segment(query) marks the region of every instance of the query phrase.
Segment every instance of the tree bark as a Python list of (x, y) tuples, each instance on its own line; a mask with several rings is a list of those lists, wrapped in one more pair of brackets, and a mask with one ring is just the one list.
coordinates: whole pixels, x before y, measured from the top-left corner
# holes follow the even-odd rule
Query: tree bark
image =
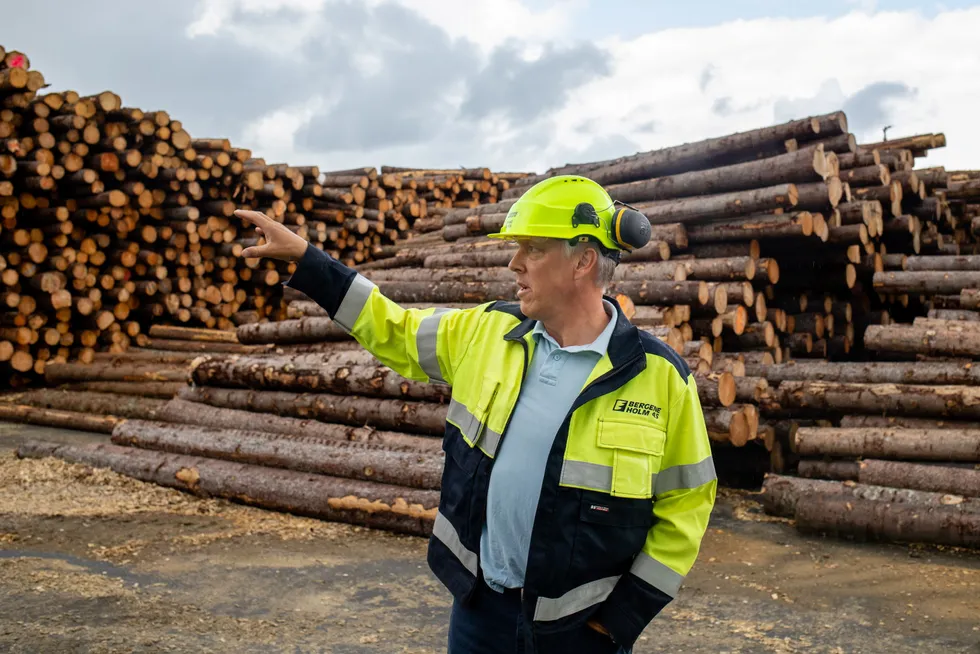
[(357, 426), (372, 426), (383, 429), (413, 433), (438, 435), (443, 433), (447, 409), (446, 405), (418, 402), (407, 402), (399, 400), (350, 397), (322, 394), (208, 388), (202, 387), (186, 387), (179, 392), (178, 398), (219, 407), (270, 413), (287, 417), (308, 418)]
[(792, 518), (802, 506), (823, 504), (829, 500), (836, 499), (886, 503), (924, 509), (932, 507), (947, 507), (956, 512), (975, 513), (980, 519), (980, 501), (967, 499), (957, 503), (957, 499), (937, 493), (862, 484), (858, 484), (766, 474), (760, 499), (767, 513)]
[(928, 430), (949, 428), (961, 430), (972, 429), (980, 429), (980, 422), (974, 422), (958, 420), (922, 418), (903, 416), (859, 415), (844, 415), (840, 421), (840, 427), (847, 428), (880, 427), (885, 428), (904, 428)]
[(520, 189), (554, 175), (569, 174), (582, 174), (603, 184), (624, 182), (714, 167), (720, 162), (741, 156), (747, 159), (755, 158), (760, 149), (782, 146), (786, 140), (796, 138), (808, 139), (832, 136), (847, 132), (847, 123), (843, 113), (838, 112), (825, 116), (805, 118), (782, 124), (628, 156), (617, 159), (581, 164), (568, 165), (552, 169), (543, 175), (529, 176), (521, 180), (522, 185), (513, 190), (512, 194), (520, 194)]
[(307, 419), (301, 419), (248, 411), (215, 407), (175, 398), (163, 406), (158, 412), (156, 419), (161, 421), (223, 429), (255, 430), (300, 439), (308, 437), (326, 441), (355, 442), (394, 451), (430, 454), (442, 454), (442, 439), (391, 431), (382, 431), (367, 427), (356, 427)]
[(975, 311), (955, 310), (931, 309), (927, 314), (929, 318), (941, 320), (969, 322), (980, 322), (980, 312)]
[(45, 380), (50, 384), (73, 381), (116, 381), (137, 382), (146, 381), (167, 382), (186, 382), (189, 377), (187, 367), (175, 367), (171, 364), (116, 364), (109, 362), (105, 363), (50, 363), (45, 368)]
[(865, 347), (873, 351), (934, 355), (932, 356), (975, 357), (980, 350), (980, 333), (973, 331), (939, 331), (928, 328), (918, 328), (913, 326), (895, 324), (886, 326), (876, 325), (868, 325), (864, 337)]
[(106, 393), (41, 389), (5, 396), (4, 400), (31, 406), (85, 414), (106, 415), (151, 420), (156, 419), (158, 414), (166, 404), (166, 400)]
[(238, 329), (238, 339), (244, 344), (271, 344), (312, 343), (322, 341), (346, 340), (352, 338), (346, 331), (329, 318), (310, 317), (294, 320), (288, 320), (277, 322), (259, 323), (242, 325)]
[[(980, 498), (980, 469), (921, 464), (898, 461), (887, 461), (871, 459), (859, 462), (860, 472), (859, 478), (863, 483), (893, 486), (931, 492), (952, 494), (972, 498)], [(980, 510), (979, 502), (976, 510)]]
[(902, 504), (850, 499), (836, 497), (817, 503), (799, 505), (795, 516), (798, 529), (805, 532), (826, 532), (838, 535), (845, 535), (861, 539), (906, 542), (923, 542), (965, 547), (980, 547), (980, 513), (963, 512), (949, 506), (935, 506), (921, 507)]
[(186, 381), (178, 382), (140, 382), (118, 381), (85, 381), (62, 384), (58, 385), (59, 390), (103, 393), (161, 399), (166, 400), (174, 397), (186, 385)]
[(628, 183), (608, 186), (607, 190), (614, 199), (629, 203), (662, 200), (699, 195), (707, 195), (800, 182), (825, 180), (828, 174), (826, 160), (822, 148), (816, 148), (811, 151), (789, 153), (754, 161), (661, 177), (642, 179)]
[(701, 402), (705, 406), (713, 406), (728, 407), (734, 403), (736, 395), (736, 385), (734, 376), (727, 372), (718, 372), (705, 375), (695, 374), (695, 378)]
[(151, 325), (149, 331), (149, 336), (157, 338), (166, 338), (208, 342), (235, 343), (239, 342), (235, 332), (231, 331), (159, 325)]
[(980, 289), (976, 288), (965, 288), (960, 291), (960, 308), (967, 310), (980, 310)]
[(796, 451), (802, 455), (826, 455), (838, 457), (876, 457), (892, 459), (901, 459), (980, 462), (980, 433), (970, 430), (935, 429), (929, 430), (878, 428), (802, 428), (797, 432), (795, 440)]
[(850, 362), (794, 361), (789, 363), (767, 366), (746, 365), (746, 375), (766, 378), (769, 382), (778, 383), (789, 380), (884, 384), (891, 383), (904, 384), (980, 385), (980, 366), (975, 367), (970, 361), (950, 362), (931, 362), (927, 361), (911, 363), (893, 362)]
[(185, 456), (106, 444), (90, 445), (68, 445), (32, 440), (18, 448), (18, 456), (25, 458), (56, 457), (69, 462), (110, 469), (126, 476), (207, 497), (221, 497), (268, 509), (416, 535), (429, 535), (437, 511), (439, 495), (437, 491), (411, 489), (372, 482), (359, 481), (203, 458)]
[(356, 442), (319, 439), (309, 436), (296, 438), (256, 431), (130, 420), (116, 426), (112, 434), (112, 443), (177, 454), (181, 454), (339, 477), (347, 479), (358, 479), (421, 489), (440, 490), (443, 464), (443, 456), (398, 452)]
[(389, 368), (379, 365), (347, 365), (325, 362), (322, 357), (311, 357), (295, 356), (227, 357), (202, 360), (193, 368), (192, 377), (195, 383), (202, 386), (300, 392), (324, 392), (345, 395), (396, 398), (442, 402), (449, 398), (452, 389), (443, 384), (429, 384), (405, 379)]
[(271, 345), (254, 346), (225, 343), (200, 342), (170, 339), (150, 338), (145, 342), (144, 347), (151, 349), (187, 352), (222, 353), (255, 354), (271, 350)]
[(423, 268), (482, 268), (507, 266), (517, 251), (516, 249), (501, 250), (478, 252), (468, 252), (444, 254), (435, 254), (425, 257), (422, 262)]
[(809, 236), (813, 234), (813, 216), (808, 211), (782, 214), (758, 214), (730, 220), (714, 222), (708, 224), (687, 228), (689, 243), (695, 244), (718, 243), (728, 243), (732, 241), (748, 241), (756, 239), (793, 238)]
[(676, 261), (675, 265), (682, 266), (686, 273), (686, 278), (709, 281), (746, 280), (754, 280), (756, 273), (756, 263), (754, 259), (747, 257), (730, 257), (728, 258), (706, 259), (691, 259)]
[(967, 256), (911, 256), (907, 258), (905, 270), (911, 272), (934, 271), (980, 271), (980, 255), (971, 255)]
[(706, 305), (713, 300), (707, 286), (704, 282), (689, 281), (681, 282), (655, 282), (617, 281), (611, 283), (607, 289), (607, 293), (612, 294), (620, 293), (627, 296), (638, 305), (690, 304), (695, 305)]
[(637, 203), (636, 208), (644, 213), (652, 224), (676, 223), (689, 224), (709, 222), (770, 211), (791, 209), (797, 205), (797, 188), (792, 183), (760, 189), (658, 202)]
[(817, 409), (834, 413), (904, 413), (909, 416), (926, 417), (947, 417), (959, 419), (980, 419), (980, 387), (960, 386), (933, 386), (886, 384), (857, 384), (826, 382), (783, 381), (763, 404), (766, 411), (778, 411), (788, 409)]
[(110, 434), (115, 426), (123, 419), (116, 416), (106, 415), (93, 415), (84, 413), (2, 402), (0, 406), (0, 420), (7, 422), (13, 422), (82, 431)]
[[(671, 247), (667, 242), (660, 240), (652, 240), (646, 245), (631, 252), (624, 252), (621, 259), (622, 263), (655, 262), (664, 262), (669, 260), (671, 256)], [(673, 246), (682, 248), (687, 246), (687, 234), (685, 229), (683, 232), (683, 246)], [(683, 229), (683, 225), (677, 225), (678, 228)]]

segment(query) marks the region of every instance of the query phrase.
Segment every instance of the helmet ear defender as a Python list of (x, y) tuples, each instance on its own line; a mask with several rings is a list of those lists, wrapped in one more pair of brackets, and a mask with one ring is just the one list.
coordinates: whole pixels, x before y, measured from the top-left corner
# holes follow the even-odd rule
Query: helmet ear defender
[[(615, 208), (612, 218), (610, 229), (610, 238), (624, 250), (629, 252), (642, 247), (649, 242), (651, 235), (651, 224), (644, 214), (632, 207), (616, 200), (613, 205), (623, 205)], [(584, 202), (575, 206), (572, 218), (572, 227), (576, 228), (583, 224), (587, 224), (597, 227), (601, 226), (598, 214), (592, 204)], [(577, 240), (588, 240), (590, 237), (581, 237)]]

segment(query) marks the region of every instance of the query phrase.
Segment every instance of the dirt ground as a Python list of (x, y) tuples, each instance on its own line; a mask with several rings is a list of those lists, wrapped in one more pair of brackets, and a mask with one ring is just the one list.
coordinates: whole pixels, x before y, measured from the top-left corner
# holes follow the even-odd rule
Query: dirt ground
[[(450, 603), (448, 594), (426, 568), (424, 540), (273, 513), (218, 500), (204, 500), (101, 471), (51, 460), (16, 460), (12, 450), (27, 436), (74, 440), (106, 437), (0, 423), (0, 651), (32, 653), (61, 652), (328, 652), (350, 654), (367, 652), (444, 653)], [(640, 654), (656, 652), (740, 653), (961, 652), (980, 654), (980, 557), (974, 553), (918, 547), (850, 543), (800, 536), (788, 522), (765, 517), (749, 493), (728, 491), (720, 497), (699, 560), (677, 600), (648, 627), (634, 651)]]

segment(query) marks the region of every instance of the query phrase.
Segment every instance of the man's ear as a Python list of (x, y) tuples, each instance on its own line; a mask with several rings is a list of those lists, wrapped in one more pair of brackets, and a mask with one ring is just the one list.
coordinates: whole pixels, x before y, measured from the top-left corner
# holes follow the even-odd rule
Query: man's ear
[(589, 247), (583, 249), (579, 256), (575, 267), (576, 277), (581, 277), (588, 273), (590, 269), (598, 263), (598, 254), (594, 248)]

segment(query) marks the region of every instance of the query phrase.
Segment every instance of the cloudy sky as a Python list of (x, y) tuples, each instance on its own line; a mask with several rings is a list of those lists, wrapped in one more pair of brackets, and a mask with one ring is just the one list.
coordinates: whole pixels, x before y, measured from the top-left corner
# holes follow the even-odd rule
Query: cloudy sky
[(607, 158), (756, 127), (843, 108), (859, 141), (880, 141), (883, 126), (890, 125), (889, 137), (942, 131), (949, 145), (922, 162), (951, 168), (980, 168), (980, 131), (975, 118), (980, 99), (980, 2), (890, 0), (285, 0), (86, 0), (84, 12), (66, 0), (0, 0), (0, 45), (26, 52), (56, 90), (117, 91), (127, 105), (167, 110), (196, 137), (227, 137), (272, 162), (321, 165), (322, 170), (381, 164), (426, 167), (489, 166), (497, 170), (541, 171), (551, 165)]

